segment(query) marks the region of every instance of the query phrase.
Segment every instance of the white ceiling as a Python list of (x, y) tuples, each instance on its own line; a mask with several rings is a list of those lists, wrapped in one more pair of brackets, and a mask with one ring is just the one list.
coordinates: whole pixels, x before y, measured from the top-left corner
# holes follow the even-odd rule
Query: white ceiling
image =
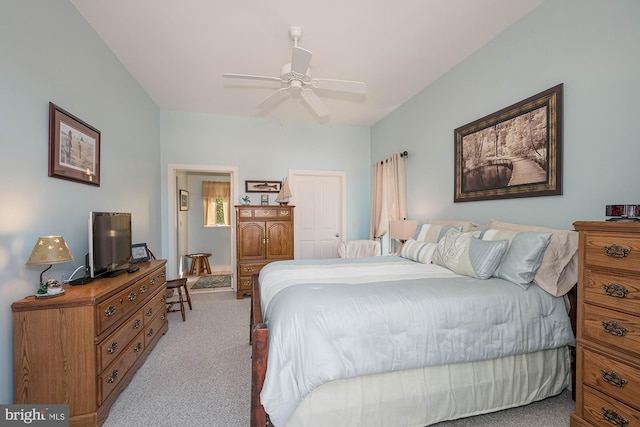
[[(297, 121), (369, 126), (377, 122), (540, 4), (543, 0), (224, 0), (70, 0), (158, 106), (162, 109)], [(224, 72), (279, 77), (281, 65), (290, 62), (293, 43), (288, 34), (289, 28), (295, 25), (304, 29), (298, 45), (313, 52), (311, 63), (312, 77), (361, 81), (367, 84), (366, 96), (316, 90), (331, 111), (328, 119), (318, 119), (303, 101), (288, 97), (271, 109), (259, 110), (254, 107), (280, 86), (278, 82), (222, 79)]]

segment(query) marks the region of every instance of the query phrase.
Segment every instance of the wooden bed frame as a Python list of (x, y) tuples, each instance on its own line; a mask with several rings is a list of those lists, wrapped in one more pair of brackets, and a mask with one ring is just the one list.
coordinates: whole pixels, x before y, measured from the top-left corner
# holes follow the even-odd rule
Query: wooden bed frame
[[(267, 366), (268, 344), (268, 330), (267, 326), (264, 322), (261, 308), (259, 286), (258, 273), (254, 273), (252, 277), (252, 295), (250, 321), (250, 345), (252, 345), (251, 396), (251, 427), (270, 427), (271, 423), (260, 401), (260, 394), (265, 379)], [(576, 332), (577, 296), (577, 286), (574, 286), (567, 295), (570, 303), (570, 310), (569, 314), (572, 328), (575, 336)], [(571, 357), (572, 395), (575, 401), (575, 348), (571, 348)]]

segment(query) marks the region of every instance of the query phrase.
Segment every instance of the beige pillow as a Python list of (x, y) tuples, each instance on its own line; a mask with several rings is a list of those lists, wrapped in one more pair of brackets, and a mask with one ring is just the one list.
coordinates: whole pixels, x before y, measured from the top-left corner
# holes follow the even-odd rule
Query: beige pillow
[(552, 235), (543, 257), (542, 263), (536, 273), (534, 278), (534, 282), (543, 289), (552, 295), (557, 296), (561, 296), (567, 293), (577, 282), (578, 244), (578, 232), (570, 230), (562, 230), (543, 227), (515, 224), (491, 220), (488, 227), (494, 229), (524, 231), (551, 232)]
[(468, 221), (454, 220), (430, 220), (432, 219), (426, 221), (428, 222), (426, 223), (438, 225), (461, 226), (462, 228), (461, 232), (468, 232), (477, 230), (480, 226), (476, 223)]

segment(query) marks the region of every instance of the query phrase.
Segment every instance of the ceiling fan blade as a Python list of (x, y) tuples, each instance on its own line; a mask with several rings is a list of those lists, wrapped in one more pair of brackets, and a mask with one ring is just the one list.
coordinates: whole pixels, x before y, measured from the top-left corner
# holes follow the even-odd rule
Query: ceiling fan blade
[(366, 94), (366, 84), (362, 82), (330, 79), (314, 78), (311, 80), (311, 84), (314, 88), (331, 90), (336, 91), (346, 92), (358, 94)]
[(227, 73), (223, 74), (224, 79), (225, 78), (234, 78), (245, 79), (262, 80), (273, 81), (282, 82), (282, 79), (277, 77), (260, 76), (254, 75), (238, 74)]
[(310, 89), (302, 89), (302, 94), (303, 98), (319, 117), (324, 117), (329, 115), (329, 110), (325, 103), (319, 98), (317, 94)]
[(295, 46), (293, 48), (291, 66), (291, 71), (296, 77), (301, 79), (305, 77), (306, 74), (309, 67), (312, 55), (312, 52), (302, 48)]
[(288, 93), (288, 88), (281, 88), (274, 92), (266, 98), (259, 103), (255, 108), (262, 109), (270, 107), (275, 105), (285, 97)]

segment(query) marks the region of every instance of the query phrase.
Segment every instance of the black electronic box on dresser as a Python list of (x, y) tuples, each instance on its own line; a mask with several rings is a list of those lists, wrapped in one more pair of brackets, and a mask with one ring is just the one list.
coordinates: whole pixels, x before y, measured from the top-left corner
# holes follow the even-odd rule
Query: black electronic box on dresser
[(640, 222), (577, 222), (573, 225), (579, 233), (578, 318), (576, 359), (577, 363), (576, 411), (571, 417), (571, 427), (603, 426), (640, 427)]

